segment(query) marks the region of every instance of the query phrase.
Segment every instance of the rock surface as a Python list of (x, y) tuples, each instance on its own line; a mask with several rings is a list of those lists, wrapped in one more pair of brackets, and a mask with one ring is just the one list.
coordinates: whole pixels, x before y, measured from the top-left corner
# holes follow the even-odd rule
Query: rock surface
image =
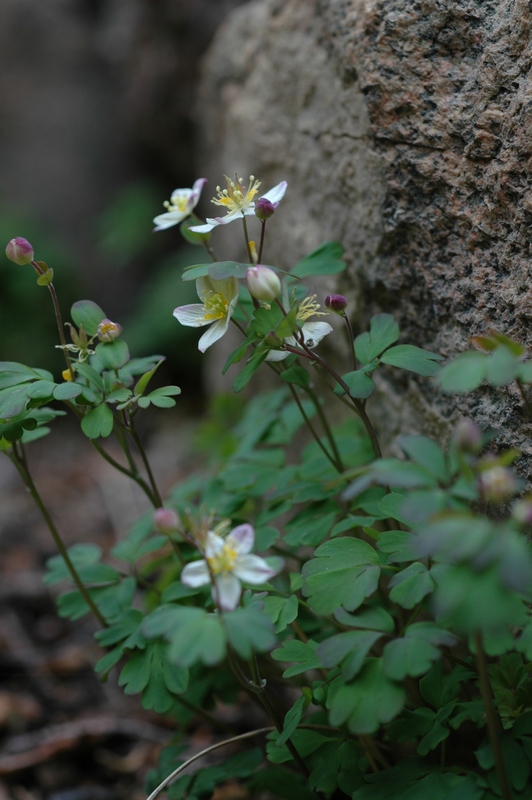
[[(532, 292), (529, 285), (531, 258), (528, 228), (532, 219), (531, 157), (532, 153), (531, 7), (525, 0), (255, 0), (236, 10), (219, 32), (205, 63), (200, 109), (210, 176), (215, 185), (221, 172), (259, 175), (265, 189), (285, 177), (290, 186), (268, 247), (268, 258), (288, 267), (323, 241), (337, 238), (346, 246), (348, 288), (356, 302), (355, 320), (361, 325), (376, 311), (392, 312), (400, 323), (404, 341), (435, 349), (447, 357), (468, 348), (467, 337), (496, 328), (532, 346)], [(482, 391), (470, 398), (441, 396), (429, 380), (407, 380), (390, 370), (381, 386), (380, 405), (389, 429), (431, 432), (464, 413), (504, 432), (500, 440), (532, 453), (525, 436), (520, 398), (512, 390)]]

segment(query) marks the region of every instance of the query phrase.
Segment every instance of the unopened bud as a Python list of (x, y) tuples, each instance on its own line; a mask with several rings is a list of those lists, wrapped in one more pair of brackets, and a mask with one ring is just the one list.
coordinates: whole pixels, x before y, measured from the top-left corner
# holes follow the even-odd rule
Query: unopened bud
[(247, 287), (251, 295), (258, 300), (263, 301), (270, 301), (276, 298), (281, 292), (281, 283), (277, 274), (271, 268), (261, 265), (257, 265), (249, 268), (246, 273), (246, 279)]
[(512, 517), (518, 524), (525, 525), (532, 525), (532, 498), (528, 497), (517, 501), (512, 508)]
[(477, 454), (482, 450), (483, 443), (482, 438), (482, 432), (480, 427), (470, 419), (465, 418), (459, 421), (453, 433), (452, 439), (458, 449), (464, 453)]
[(328, 295), (325, 299), (324, 305), (328, 309), (333, 312), (342, 316), (344, 315), (344, 311), (347, 305), (347, 300), (343, 295), (337, 294), (332, 295)]
[(265, 197), (260, 197), (255, 204), (255, 214), (258, 219), (263, 222), (267, 220), (274, 214), (276, 206), (279, 204), (277, 203), (273, 203)]
[(516, 478), (512, 472), (503, 466), (493, 466), (481, 472), (479, 476), (479, 487), (484, 499), (491, 503), (498, 504), (504, 503), (518, 491), (518, 483)]
[(5, 253), (8, 259), (19, 265), (25, 265), (31, 263), (34, 258), (34, 251), (30, 243), (25, 239), (21, 237), (16, 237), (8, 243)]
[(98, 339), (102, 342), (112, 342), (121, 335), (122, 327), (118, 323), (114, 323), (108, 319), (103, 319), (98, 326)]
[(179, 517), (176, 511), (172, 509), (161, 507), (155, 510), (153, 517), (154, 526), (163, 533), (169, 533), (177, 531), (179, 528), (180, 522)]
[(276, 336), (274, 331), (272, 329), (267, 335), (264, 339), (264, 343), (271, 349), (281, 349), (284, 344), (284, 340)]

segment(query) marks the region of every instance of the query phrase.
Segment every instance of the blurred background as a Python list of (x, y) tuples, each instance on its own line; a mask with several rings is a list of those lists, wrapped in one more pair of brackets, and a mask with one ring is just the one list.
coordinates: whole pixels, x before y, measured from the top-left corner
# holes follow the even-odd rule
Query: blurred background
[[(179, 326), (172, 314), (174, 306), (195, 301), (194, 285), (181, 283), (182, 266), (204, 261), (202, 250), (185, 244), (177, 228), (153, 235), (152, 217), (164, 211), (162, 204), (176, 187), (189, 187), (202, 171), (195, 150), (195, 101), (201, 58), (223, 18), (245, 0), (45, 0), (1, 0), (0, 17), (0, 242), (22, 235), (33, 243), (37, 258), (54, 267), (54, 278), (65, 320), (72, 301), (86, 297), (98, 303), (110, 319), (120, 322), (131, 351), (137, 356), (163, 352), (167, 357), (163, 378), (201, 393), (196, 331)], [(2, 267), (0, 359), (17, 361), (57, 371), (62, 362), (54, 348), (57, 336), (48, 293), (37, 286), (31, 269), (16, 267), (3, 258)]]

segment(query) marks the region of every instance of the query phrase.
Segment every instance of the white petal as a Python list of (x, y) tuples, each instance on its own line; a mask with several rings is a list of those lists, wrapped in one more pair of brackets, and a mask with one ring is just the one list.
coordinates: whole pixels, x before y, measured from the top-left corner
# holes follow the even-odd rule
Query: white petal
[(195, 226), (190, 226), (189, 230), (194, 232), (204, 234), (208, 233), (214, 229), (219, 223), (215, 222), (211, 224), (206, 224)]
[(249, 524), (243, 524), (236, 527), (232, 530), (227, 538), (227, 541), (230, 547), (239, 553), (244, 554), (249, 553), (253, 548), (255, 536), (253, 526)]
[(279, 350), (275, 350), (271, 349), (266, 357), (266, 361), (280, 361), (286, 359), (290, 353), (287, 351)]
[(287, 188), (287, 181), (282, 181), (261, 197), (263, 197), (273, 203), (277, 203), (283, 198)]
[(234, 570), (234, 574), (242, 581), (253, 584), (261, 584), (267, 581), (276, 574), (276, 570), (272, 569), (265, 560), (258, 556), (249, 554), (238, 557), (235, 563)]
[(209, 559), (222, 552), (224, 547), (224, 541), (222, 538), (211, 531), (208, 531), (207, 538), (205, 548), (206, 555)]
[(306, 322), (302, 327), (305, 343), (308, 347), (313, 348), (327, 335), (332, 332), (333, 328), (327, 322)]
[(237, 578), (231, 573), (224, 572), (216, 576), (215, 581), (215, 585), (212, 592), (213, 598), (223, 611), (228, 611), (234, 610), (238, 605), (241, 593), (241, 587)]
[(229, 318), (228, 316), (218, 320), (203, 334), (198, 343), (198, 348), (201, 352), (205, 352), (210, 346), (223, 337), (223, 336), (227, 330), (229, 323)]
[(175, 197), (176, 198), (186, 197), (188, 199), (192, 193), (192, 189), (190, 188), (180, 188), (173, 191), (171, 197), (171, 201), (173, 201)]
[(205, 319), (205, 307), (200, 304), (192, 304), (176, 308), (173, 313), (173, 316), (177, 318), (182, 325), (193, 327), (199, 327), (210, 324), (212, 320), (208, 319)]
[(154, 231), (164, 230), (179, 223), (184, 217), (188, 215), (188, 212), (183, 213), (177, 212), (170, 212), (159, 215), (153, 219), (153, 222), (156, 226)]
[(181, 582), (185, 585), (195, 588), (210, 583), (210, 576), (207, 565), (206, 560), (200, 560), (186, 565), (181, 572)]

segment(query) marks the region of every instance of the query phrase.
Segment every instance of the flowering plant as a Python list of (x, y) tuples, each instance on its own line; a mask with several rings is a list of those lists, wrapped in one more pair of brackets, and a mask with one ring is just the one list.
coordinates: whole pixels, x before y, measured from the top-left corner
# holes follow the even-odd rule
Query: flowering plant
[[(47, 582), (72, 584), (58, 600), (61, 613), (75, 619), (91, 613), (101, 627), (95, 636), (105, 652), (95, 668), (104, 679), (116, 667), (126, 692), (142, 694), (143, 706), (175, 719), (176, 741), (196, 718), (220, 725), (219, 705), (235, 703), (237, 687), (258, 701), (265, 715), (260, 727), (237, 732), (214, 747), (239, 742), (243, 749), (220, 764), (191, 774), (173, 743), (148, 777), (149, 800), (168, 788), (169, 798), (206, 800), (221, 781), (245, 780), (249, 797), (312, 798), (478, 800), (527, 800), (532, 789), (532, 557), (528, 535), (532, 524), (532, 499), (510, 467), (519, 454), (501, 446), (489, 453), (490, 438), (472, 420), (460, 420), (445, 445), (420, 434), (400, 436), (392, 455), (383, 456), (378, 434), (379, 404), (372, 401), (382, 371), (401, 369), (409, 380), (434, 380), (441, 391), (458, 393), (515, 384), (525, 415), (532, 411), (528, 394), (532, 373), (524, 346), (495, 331), (473, 338), (476, 348), (440, 366), (440, 356), (415, 344), (399, 343), (400, 329), (390, 313), (376, 314), (365, 331), (353, 331), (349, 302), (343, 294), (328, 295), (322, 303), (301, 284), (305, 278), (341, 274), (345, 267), (342, 245), (329, 242), (287, 270), (264, 265), (267, 226), (274, 224), (285, 181), (258, 200), (259, 183), (252, 177), (247, 190), (237, 177), (215, 199), (229, 214), (192, 227), (211, 260), (185, 268), (182, 280), (195, 281), (201, 304), (178, 306), (173, 314), (184, 326), (210, 326), (198, 344), (202, 352), (218, 341), (233, 323), (242, 342), (225, 360), (223, 371), (234, 370), (234, 392), (250, 387), (259, 368), (268, 367), (280, 386), (238, 405), (238, 422), (214, 413), (207, 430), (210, 464), (162, 496), (136, 428), (136, 415), (149, 406), (174, 407), (177, 385), (147, 390), (162, 357), (132, 359), (120, 329), (94, 302), (80, 301), (71, 308), (71, 344), (66, 343), (52, 271), (20, 236), (8, 245), (7, 256), (20, 266), (30, 265), (52, 297), (66, 367), (59, 381), (46, 371), (9, 361), (0, 364), (0, 450), (11, 459), (43, 514), (60, 554), (50, 560)], [(112, 565), (87, 543), (67, 549), (32, 479), (26, 449), (66, 408), (103, 458), (139, 485), (152, 507), (112, 549)], [(209, 238), (217, 225), (241, 220), (247, 262), (218, 261)], [(177, 223), (195, 206), (204, 181), (200, 178), (158, 227)], [(113, 434), (124, 455), (119, 462), (104, 443)], [(257, 247), (249, 235), (246, 216), (260, 224)], [(266, 748), (247, 746), (267, 736)], [(338, 369), (342, 348), (347, 364)], [(334, 362), (328, 357), (336, 337)]]

